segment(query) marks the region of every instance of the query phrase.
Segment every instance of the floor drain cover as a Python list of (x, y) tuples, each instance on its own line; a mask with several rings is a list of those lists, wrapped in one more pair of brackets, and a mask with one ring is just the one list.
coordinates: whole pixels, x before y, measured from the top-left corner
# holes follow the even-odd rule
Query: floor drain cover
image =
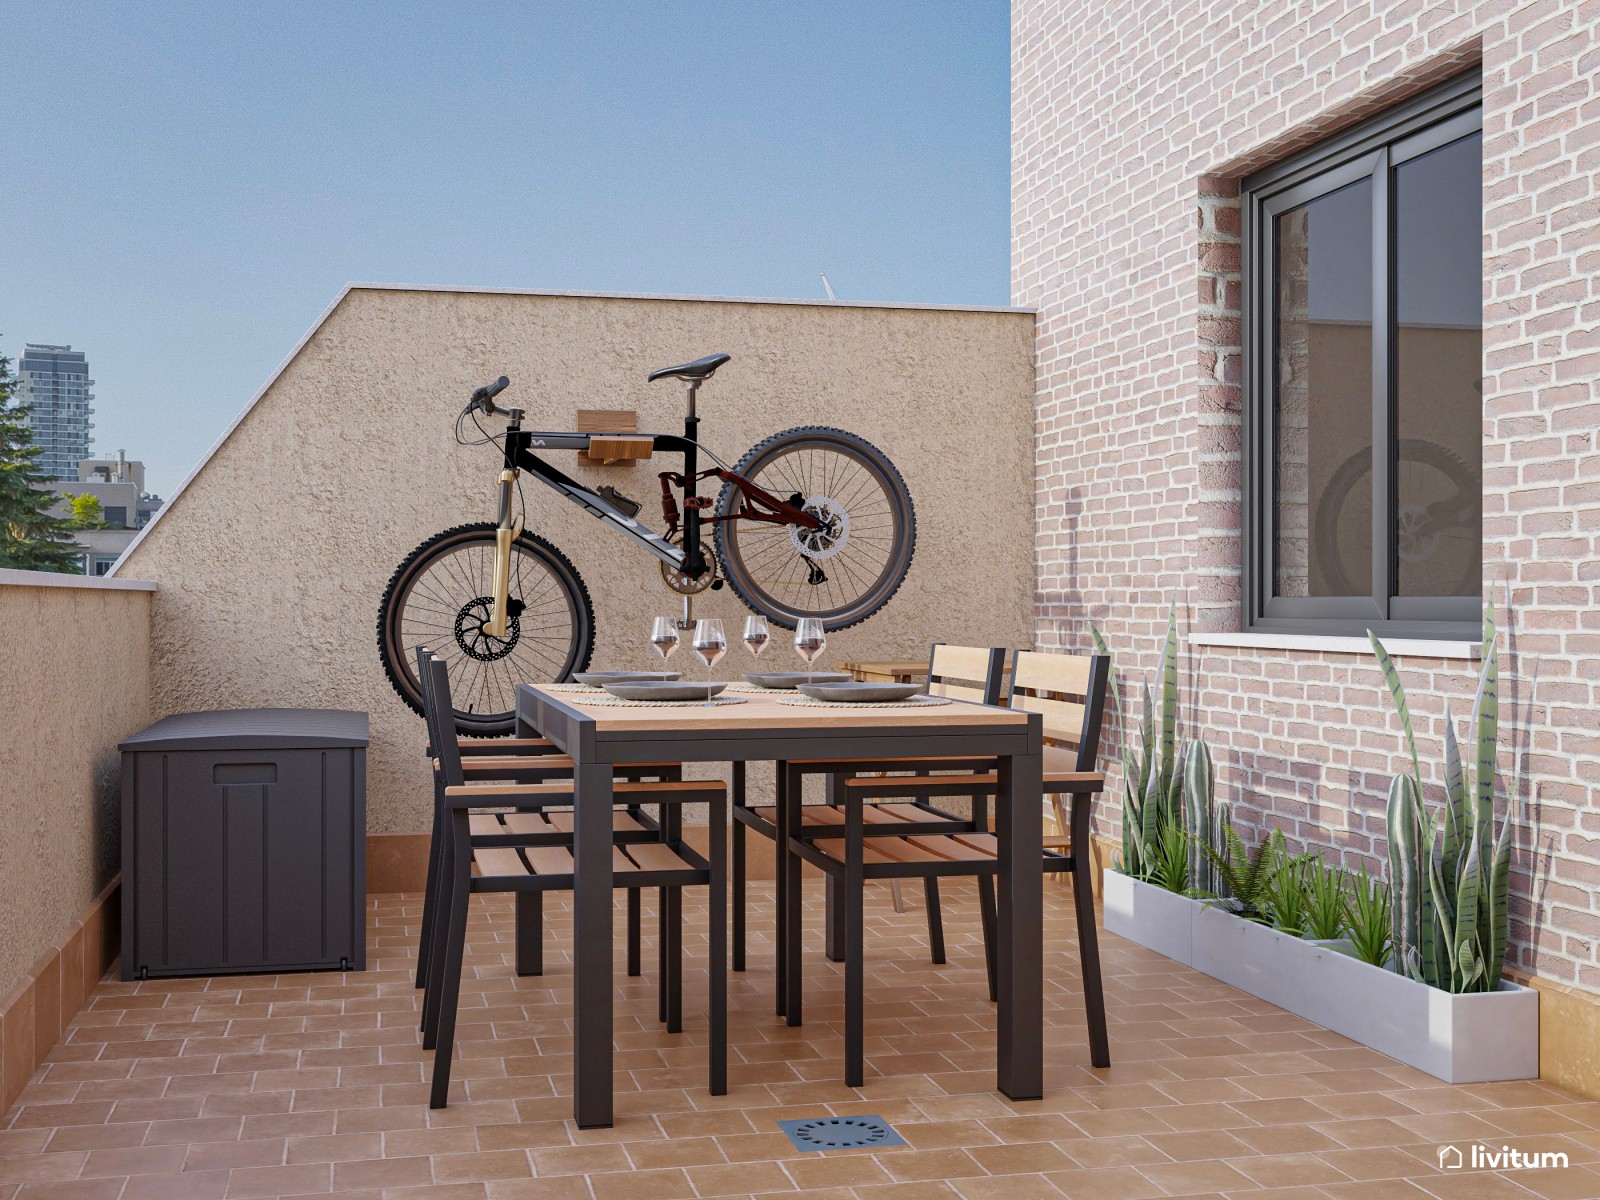
[(778, 1121), (779, 1127), (800, 1151), (821, 1151), (880, 1146), (897, 1146), (907, 1144), (882, 1117), (875, 1115), (860, 1115)]

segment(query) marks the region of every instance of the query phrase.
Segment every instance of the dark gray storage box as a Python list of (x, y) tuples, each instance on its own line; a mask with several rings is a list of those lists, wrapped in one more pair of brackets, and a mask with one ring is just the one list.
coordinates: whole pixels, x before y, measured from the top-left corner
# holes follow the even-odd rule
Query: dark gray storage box
[(368, 714), (341, 710), (256, 709), (192, 713), (170, 716), (122, 742), (122, 978), (365, 967), (365, 756), (368, 739)]

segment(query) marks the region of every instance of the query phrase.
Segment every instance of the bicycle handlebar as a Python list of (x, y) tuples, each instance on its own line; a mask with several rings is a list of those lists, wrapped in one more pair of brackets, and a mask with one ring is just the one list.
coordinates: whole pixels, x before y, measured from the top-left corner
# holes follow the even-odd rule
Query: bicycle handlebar
[(510, 381), (507, 377), (502, 375), (494, 383), (476, 389), (472, 395), (471, 402), (487, 414), (493, 415), (497, 410), (493, 402), (494, 398), (509, 386)]

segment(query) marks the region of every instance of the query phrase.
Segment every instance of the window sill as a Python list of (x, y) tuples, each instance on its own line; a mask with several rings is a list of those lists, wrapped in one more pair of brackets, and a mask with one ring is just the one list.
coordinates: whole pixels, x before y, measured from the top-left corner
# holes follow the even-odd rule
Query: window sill
[[(1186, 639), (1191, 646), (1230, 649), (1277, 650), (1372, 655), (1372, 647), (1366, 637), (1260, 632), (1238, 633), (1193, 633)], [(1382, 640), (1392, 655), (1459, 660), (1477, 660), (1482, 649), (1478, 642), (1396, 637)]]

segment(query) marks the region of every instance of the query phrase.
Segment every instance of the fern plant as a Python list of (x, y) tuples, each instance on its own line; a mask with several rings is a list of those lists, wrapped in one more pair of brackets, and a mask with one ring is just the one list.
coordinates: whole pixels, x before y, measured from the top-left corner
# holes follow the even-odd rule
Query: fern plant
[(1381, 879), (1372, 879), (1363, 865), (1358, 874), (1351, 876), (1345, 927), (1352, 954), (1360, 960), (1379, 967), (1388, 967), (1393, 952), (1390, 889)]
[(1282, 831), (1275, 829), (1251, 852), (1234, 828), (1229, 824), (1222, 829), (1226, 853), (1222, 853), (1186, 833), (1191, 842), (1201, 846), (1201, 852), (1220, 877), (1224, 888), (1209, 895), (1213, 905), (1223, 907), (1246, 919), (1270, 924), (1270, 898), (1273, 881), (1283, 862), (1285, 852)]

